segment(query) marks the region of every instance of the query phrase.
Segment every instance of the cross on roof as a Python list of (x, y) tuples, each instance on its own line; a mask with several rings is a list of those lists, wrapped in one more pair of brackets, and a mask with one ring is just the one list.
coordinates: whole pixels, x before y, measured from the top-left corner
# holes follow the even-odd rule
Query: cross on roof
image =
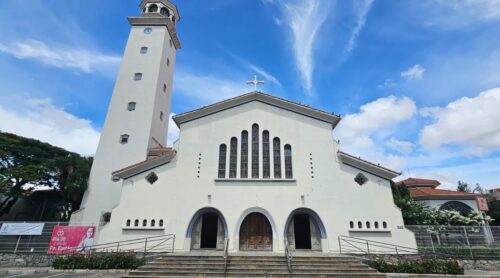
[(266, 82), (262, 80), (257, 80), (257, 76), (255, 75), (254, 74), (254, 79), (250, 81), (246, 81), (246, 84), (252, 84), (254, 86), (254, 90), (257, 91), (257, 87), (259, 84), (263, 84)]

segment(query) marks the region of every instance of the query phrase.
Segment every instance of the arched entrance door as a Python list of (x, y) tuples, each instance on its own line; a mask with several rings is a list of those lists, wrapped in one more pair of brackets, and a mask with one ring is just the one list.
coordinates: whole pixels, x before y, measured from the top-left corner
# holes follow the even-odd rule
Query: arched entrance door
[(258, 250), (267, 251), (272, 251), (273, 244), (272, 243), (272, 229), (270, 224), (268, 220), (264, 215), (260, 213), (254, 212), (246, 216), (242, 223), (240, 228), (239, 241), (240, 250), (245, 251), (254, 251)]
[(205, 212), (199, 216), (194, 225), (192, 230), (191, 237), (191, 249), (195, 250), (200, 249), (218, 249), (222, 250), (224, 247), (224, 226), (218, 214), (211, 212)]
[(299, 212), (294, 214), (290, 221), (288, 225), (287, 238), (290, 250), (306, 250), (321, 251), (321, 237), (320, 230), (318, 224), (315, 219), (308, 214), (303, 212)]

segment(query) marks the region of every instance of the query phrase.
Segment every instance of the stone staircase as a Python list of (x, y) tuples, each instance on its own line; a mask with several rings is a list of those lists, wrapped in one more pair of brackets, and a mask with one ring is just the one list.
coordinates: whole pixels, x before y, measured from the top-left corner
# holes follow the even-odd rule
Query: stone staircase
[(222, 256), (198, 255), (164, 255), (159, 257), (136, 270), (132, 271), (124, 277), (133, 277), (137, 278), (144, 277), (258, 277), (366, 277), (387, 277), (383, 274), (379, 273), (365, 265), (355, 258), (344, 256), (298, 256), (293, 258), (292, 263), (292, 274), (289, 273), (286, 260), (284, 256), (269, 255), (249, 255), (238, 254), (229, 256), (226, 273), (224, 275), (224, 261)]

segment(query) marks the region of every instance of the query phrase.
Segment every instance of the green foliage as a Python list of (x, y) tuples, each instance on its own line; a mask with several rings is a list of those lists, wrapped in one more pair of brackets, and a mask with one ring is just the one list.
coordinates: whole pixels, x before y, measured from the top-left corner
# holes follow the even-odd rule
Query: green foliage
[(370, 262), (369, 265), (370, 267), (374, 268), (383, 273), (409, 273), (432, 274), (464, 274), (464, 270), (458, 263), (455, 259), (445, 260), (430, 260), (426, 259), (414, 260), (386, 261), (380, 258), (376, 258), (376, 259)]
[(131, 253), (109, 253), (105, 254), (89, 255), (88, 256), (79, 254), (59, 256), (55, 258), (52, 264), (54, 269), (136, 269), (140, 266), (144, 265), (145, 261), (142, 259), (137, 258), (135, 254)]
[(88, 177), (93, 158), (83, 157), (79, 155), (37, 140), (26, 138), (12, 134), (0, 132), (0, 192), (3, 196), (0, 206), (0, 216), (9, 212), (11, 208), (19, 198), (28, 196), (30, 192), (41, 186), (46, 186), (58, 189), (61, 194), (61, 213), (65, 216), (62, 218), (69, 218), (69, 214), (78, 208), (87, 185)]
[[(478, 213), (474, 212), (467, 216), (462, 216), (458, 211), (437, 210), (420, 203), (413, 201), (410, 196), (409, 191), (404, 184), (397, 186), (395, 183), (391, 182), (391, 186), (395, 203), (401, 210), (405, 225), (447, 225), (470, 226), (478, 226), (483, 225), (483, 217)], [(491, 221), (491, 218), (487, 217), (484, 221)]]
[(500, 200), (493, 199), (488, 202), (489, 210), (487, 213), (487, 215), (494, 219), (491, 225), (500, 226)]

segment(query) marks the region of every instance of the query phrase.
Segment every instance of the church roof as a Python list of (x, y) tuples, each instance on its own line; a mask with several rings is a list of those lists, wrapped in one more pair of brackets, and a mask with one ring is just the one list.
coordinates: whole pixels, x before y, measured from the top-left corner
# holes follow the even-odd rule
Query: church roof
[(147, 159), (141, 162), (134, 164), (113, 172), (112, 175), (119, 178), (123, 179), (128, 178), (147, 171), (155, 168), (164, 164), (168, 163), (175, 157), (176, 153), (175, 149), (169, 148), (156, 148), (150, 150)]
[(477, 194), (467, 192), (463, 192), (448, 190), (428, 188), (411, 188), (410, 191), (410, 195), (412, 199), (419, 200), (439, 199), (444, 200), (452, 199), (457, 200), (472, 199), (472, 200), (476, 198)]
[(362, 159), (338, 150), (338, 155), (342, 163), (361, 170), (387, 180), (390, 180), (400, 175), (401, 173), (384, 167), (379, 165)]
[(403, 180), (396, 183), (398, 185), (404, 184), (406, 186), (410, 188), (413, 187), (428, 187), (435, 188), (440, 185), (440, 182), (436, 180), (429, 179), (409, 178), (404, 180)]
[(337, 115), (313, 108), (309, 106), (274, 96), (258, 91), (254, 91), (252, 92), (222, 101), (174, 116), (173, 119), (177, 126), (179, 126), (184, 123), (200, 118), (228, 109), (254, 101), (258, 101), (267, 104), (293, 112), (319, 120), (325, 122), (332, 124), (332, 130), (338, 124), (341, 118)]

